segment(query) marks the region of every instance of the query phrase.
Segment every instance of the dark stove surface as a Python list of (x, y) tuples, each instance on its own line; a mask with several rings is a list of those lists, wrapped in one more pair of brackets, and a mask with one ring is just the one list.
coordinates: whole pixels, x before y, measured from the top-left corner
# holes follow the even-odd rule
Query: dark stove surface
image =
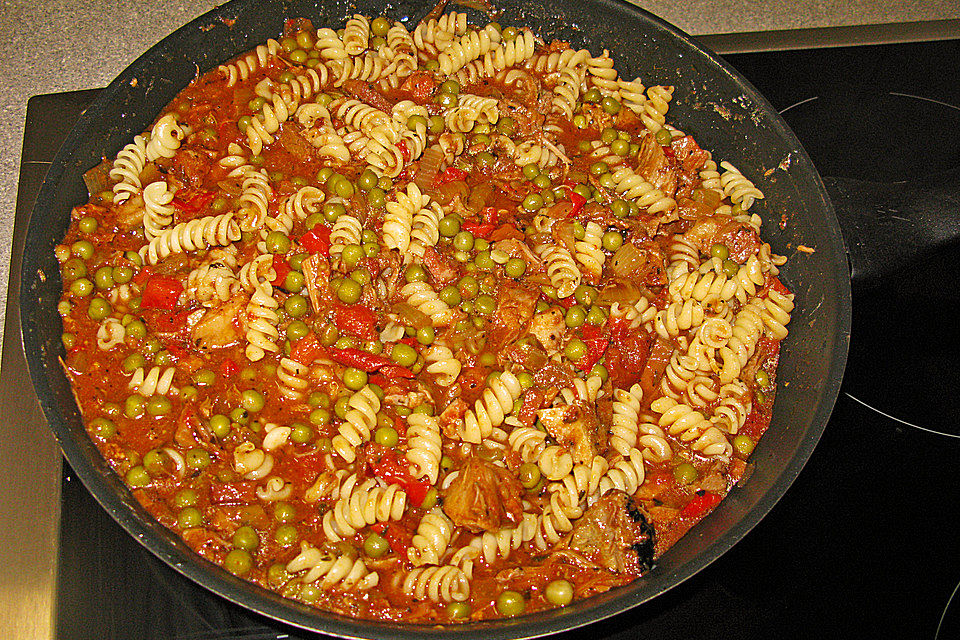
[[(659, 598), (613, 619), (565, 635), (569, 638), (752, 638), (833, 636), (895, 638), (960, 638), (960, 605), (954, 599), (960, 577), (960, 549), (953, 526), (960, 490), (955, 478), (960, 444), (956, 405), (957, 323), (949, 312), (958, 307), (958, 255), (955, 244), (892, 276), (891, 285), (880, 290), (854, 289), (854, 321), (850, 362), (837, 406), (820, 443), (802, 474), (772, 512), (741, 542), (704, 571)], [(784, 114), (824, 175), (880, 182), (926, 182), (934, 178), (960, 192), (955, 178), (960, 146), (960, 83), (954, 71), (960, 58), (960, 41), (740, 55), (728, 58)], [(63, 485), (57, 638), (313, 638), (240, 609), (186, 580), (144, 550), (114, 523), (65, 467)], [(58, 130), (42, 124), (47, 113), (60, 118), (75, 116), (92, 95), (73, 93), (33, 99), (26, 137), (56, 149)]]

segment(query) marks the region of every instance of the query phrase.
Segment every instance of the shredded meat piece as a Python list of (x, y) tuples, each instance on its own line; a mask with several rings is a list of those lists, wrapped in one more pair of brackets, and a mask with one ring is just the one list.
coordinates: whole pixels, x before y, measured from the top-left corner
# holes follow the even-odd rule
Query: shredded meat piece
[(188, 185), (195, 186), (200, 186), (205, 176), (210, 172), (216, 153), (204, 149), (190, 148), (181, 150), (177, 157), (177, 161), (171, 168), (171, 173)]
[(469, 407), (465, 401), (457, 397), (441, 412), (439, 420), (441, 428), (445, 436), (449, 438), (453, 438), (457, 437), (459, 423), (462, 423), (463, 417)]
[(675, 165), (665, 153), (662, 147), (651, 134), (642, 138), (640, 142), (640, 149), (638, 153), (638, 174), (669, 196), (673, 195), (676, 191), (677, 183), (677, 173)]
[(238, 296), (220, 306), (209, 309), (191, 330), (191, 342), (199, 349), (204, 351), (222, 348), (235, 344), (240, 337), (240, 332), (233, 320), (242, 315), (246, 301), (245, 297)]
[(616, 489), (608, 491), (575, 522), (573, 529), (557, 546), (557, 553), (573, 563), (593, 567), (599, 566), (615, 572), (639, 575), (653, 567), (655, 533), (648, 514), (625, 493)]
[(554, 308), (545, 312), (535, 315), (530, 322), (529, 333), (535, 337), (543, 347), (547, 353), (551, 355), (559, 351), (561, 339), (565, 333), (566, 329), (564, 314), (558, 309)]
[(562, 446), (569, 448), (575, 462), (588, 465), (599, 452), (599, 439), (600, 423), (593, 409), (584, 403), (539, 410), (538, 416), (549, 434)]
[(449, 260), (443, 257), (432, 247), (427, 247), (424, 253), (423, 259), (423, 263), (437, 287), (443, 287), (457, 279), (459, 276), (459, 271)]
[(534, 287), (526, 287), (516, 283), (507, 283), (499, 292), (496, 311), (494, 315), (495, 321), (488, 327), (487, 341), (488, 347), (492, 352), (497, 353), (501, 351), (503, 347), (513, 342), (525, 333), (534, 311), (539, 292)]
[(505, 525), (516, 525), (520, 521), (523, 511), (520, 499), (523, 489), (518, 479), (507, 470), (489, 463), (474, 456), (461, 468), (458, 476), (443, 493), (443, 510), (456, 525), (465, 527), (476, 534), (482, 531), (496, 532)]
[(676, 198), (690, 197), (693, 191), (700, 184), (699, 172), (710, 156), (708, 152), (700, 148), (692, 136), (686, 136), (674, 140), (671, 144), (676, 159), (679, 163), (679, 171), (677, 177), (677, 185)]

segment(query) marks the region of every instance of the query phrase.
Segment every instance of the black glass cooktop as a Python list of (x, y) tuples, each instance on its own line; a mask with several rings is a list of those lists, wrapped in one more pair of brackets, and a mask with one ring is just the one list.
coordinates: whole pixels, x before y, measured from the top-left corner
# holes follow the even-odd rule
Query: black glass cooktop
[[(948, 240), (935, 250), (922, 252), (909, 265), (886, 273), (881, 283), (855, 284), (851, 356), (839, 401), (818, 447), (799, 478), (772, 512), (741, 542), (704, 571), (657, 599), (612, 619), (566, 635), (570, 638), (785, 638), (801, 637), (960, 638), (960, 605), (954, 601), (960, 575), (960, 546), (953, 526), (960, 492), (956, 477), (960, 448), (960, 415), (955, 404), (960, 337), (954, 311), (960, 301), (960, 251)], [(832, 191), (842, 181), (922, 199), (924, 190), (933, 189), (937, 214), (958, 213), (960, 150), (960, 80), (954, 71), (960, 61), (960, 41), (739, 55), (727, 58), (780, 110), (801, 139)], [(60, 639), (103, 638), (182, 639), (314, 637), (247, 612), (190, 583), (144, 550), (114, 523), (64, 467), (56, 634)], [(52, 152), (93, 91), (33, 98), (28, 115), (27, 140)], [(21, 192), (40, 185), (20, 183)]]

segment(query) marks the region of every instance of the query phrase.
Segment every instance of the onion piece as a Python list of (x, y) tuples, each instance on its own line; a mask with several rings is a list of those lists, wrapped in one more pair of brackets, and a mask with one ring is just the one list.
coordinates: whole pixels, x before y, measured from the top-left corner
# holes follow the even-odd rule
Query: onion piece
[(93, 198), (102, 192), (111, 190), (113, 182), (109, 176), (109, 172), (113, 166), (113, 161), (105, 160), (87, 171), (83, 175), (83, 180), (87, 188), (89, 198)]
[(645, 267), (647, 262), (647, 257), (634, 244), (627, 242), (620, 247), (613, 256), (611, 263), (611, 270), (616, 277), (629, 277)]
[(432, 189), (435, 180), (443, 160), (443, 153), (439, 146), (433, 145), (424, 150), (419, 160), (419, 169), (416, 174), (414, 182), (422, 192), (426, 192)]
[(608, 306), (614, 303), (627, 304), (631, 305), (637, 302), (642, 296), (642, 290), (630, 280), (622, 279), (618, 279), (603, 289), (599, 294), (597, 302), (605, 306)]
[(411, 326), (417, 329), (424, 328), (432, 325), (430, 318), (424, 313), (415, 307), (405, 302), (401, 302), (394, 305), (395, 312)]

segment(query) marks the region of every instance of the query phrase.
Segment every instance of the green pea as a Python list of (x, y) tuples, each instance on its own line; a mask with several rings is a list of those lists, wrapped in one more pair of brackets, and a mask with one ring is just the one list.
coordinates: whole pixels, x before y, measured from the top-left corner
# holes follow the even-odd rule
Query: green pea
[[(613, 179), (612, 173), (604, 173), (598, 177), (597, 181), (601, 187), (608, 189), (615, 189), (617, 184)], [(594, 198), (598, 197), (595, 193)]]
[(313, 36), (309, 30), (301, 30), (296, 35), (296, 42), (298, 47), (305, 50), (310, 49), (314, 46), (314, 40)]
[(717, 258), (724, 261), (729, 259), (729, 248), (725, 244), (719, 243), (715, 243), (710, 248), (710, 256), (713, 258)]
[(266, 400), (262, 393), (254, 389), (249, 389), (242, 392), (241, 397), (241, 406), (247, 411), (254, 412), (258, 412), (263, 409), (266, 403)]
[(418, 354), (414, 348), (404, 343), (396, 343), (393, 347), (391, 353), (391, 359), (401, 366), (410, 367), (416, 362)]
[(248, 101), (248, 106), (251, 111), (256, 112), (262, 110), (266, 103), (266, 99), (261, 96), (257, 96)]
[(296, 510), (295, 506), (289, 503), (280, 501), (276, 503), (274, 507), (274, 518), (277, 522), (284, 523), (288, 523), (294, 520), (296, 516)]
[(476, 313), (485, 316), (493, 314), (496, 310), (497, 304), (495, 299), (491, 296), (487, 294), (482, 294), (475, 299), (475, 309)]
[(298, 444), (306, 444), (313, 440), (314, 436), (314, 431), (307, 425), (299, 422), (291, 424), (291, 432), (290, 436), (293, 441)]
[(725, 259), (722, 265), (722, 268), (725, 274), (726, 275), (731, 278), (735, 277), (739, 273), (740, 265), (729, 259)]
[(419, 129), (428, 127), (428, 121), (427, 117), (420, 115), (414, 115), (409, 117), (407, 121), (407, 128), (411, 131), (416, 131)]
[(364, 387), (368, 381), (368, 376), (367, 372), (357, 368), (349, 367), (344, 370), (343, 377), (344, 384), (349, 390), (358, 391)]
[(447, 614), (453, 619), (465, 619), (470, 616), (471, 610), (470, 605), (464, 602), (450, 602), (446, 608)]
[(291, 242), (288, 236), (281, 231), (276, 230), (270, 232), (267, 236), (265, 242), (267, 251), (274, 254), (285, 254), (290, 250)]
[(198, 390), (192, 386), (186, 385), (180, 388), (180, 398), (185, 402), (193, 400), (197, 398), (199, 394)]
[(249, 421), (249, 415), (246, 409), (242, 407), (236, 407), (229, 412), (228, 416), (232, 422), (240, 424), (247, 424)]
[(517, 591), (509, 590), (505, 590), (497, 597), (496, 604), (496, 609), (502, 616), (509, 617), (520, 615), (524, 612), (526, 605), (523, 595)]
[(607, 317), (602, 308), (596, 305), (589, 308), (586, 318), (586, 322), (591, 325), (598, 326), (605, 324)]
[(755, 379), (760, 388), (765, 389), (769, 387), (771, 382), (769, 374), (765, 371), (761, 369), (757, 369), (755, 376)]
[(104, 439), (108, 439), (112, 437), (116, 434), (116, 427), (114, 422), (105, 418), (96, 418), (89, 422), (89, 430), (96, 436)]
[(282, 547), (290, 547), (296, 544), (299, 538), (299, 535), (296, 527), (290, 524), (283, 524), (276, 529), (275, 534), (275, 541)]
[(514, 278), (520, 278), (525, 272), (527, 265), (526, 261), (520, 258), (510, 258), (504, 266), (504, 270), (507, 275)]
[(592, 305), (595, 301), (598, 294), (596, 289), (587, 285), (581, 284), (574, 290), (574, 297), (577, 303), (586, 307)]
[(379, 252), (379, 245), (374, 242), (372, 243), (364, 243), (363, 247), (365, 256), (371, 258), (377, 256)]
[(603, 98), (598, 88), (592, 88), (583, 94), (583, 101), (589, 103), (595, 103), (599, 102)]
[(357, 346), (356, 340), (351, 336), (345, 336), (337, 339), (333, 344), (334, 348), (341, 349), (356, 348)]
[(365, 539), (363, 545), (364, 553), (368, 556), (374, 558), (380, 558), (387, 554), (390, 550), (389, 542), (382, 536), (375, 532), (368, 535)]
[(611, 151), (615, 154), (619, 156), (627, 156), (630, 151), (630, 144), (627, 140), (618, 139), (611, 144)]
[(574, 126), (578, 129), (585, 129), (588, 125), (588, 120), (583, 114), (577, 114), (573, 116), (572, 122)]
[(609, 377), (609, 372), (602, 364), (596, 363), (589, 373), (590, 376), (598, 376), (604, 383)]
[(425, 510), (431, 509), (437, 505), (439, 501), (439, 493), (435, 487), (431, 487), (426, 493), (420, 507)]
[(150, 475), (145, 467), (140, 464), (129, 469), (125, 475), (125, 480), (127, 485), (132, 488), (137, 488), (147, 486), (151, 481)]
[(306, 336), (310, 331), (309, 326), (305, 323), (299, 320), (295, 320), (288, 325), (286, 331), (286, 335), (288, 340), (295, 342)]
[(307, 299), (303, 296), (299, 294), (293, 294), (284, 301), (284, 310), (291, 316), (295, 318), (299, 318), (307, 314), (309, 309)]
[(72, 283), (71, 284), (70, 289), (73, 294), (79, 297), (85, 297), (91, 294), (94, 290), (94, 286), (92, 282), (85, 278), (79, 278)]
[(661, 128), (660, 130), (656, 132), (655, 137), (656, 142), (662, 146), (669, 146), (672, 141), (672, 136), (669, 130), (665, 128)]
[(433, 343), (435, 339), (435, 329), (431, 326), (426, 326), (417, 329), (416, 336), (418, 343), (425, 345), (429, 345)]
[(248, 573), (252, 568), (253, 564), (253, 560), (250, 554), (246, 551), (242, 549), (233, 549), (225, 556), (223, 565), (226, 570), (237, 576), (242, 576)]
[(268, 568), (267, 575), (267, 583), (272, 588), (278, 588), (282, 586), (290, 579), (290, 575), (285, 571), (285, 564), (281, 563), (275, 563)]
[(521, 483), (525, 488), (530, 489), (534, 487), (540, 482), (541, 476), (541, 472), (537, 464), (533, 463), (522, 463), (518, 471), (518, 476)]
[(489, 271), (494, 269), (495, 265), (490, 251), (481, 251), (476, 255), (474, 262), (479, 270)]
[(124, 284), (129, 282), (134, 277), (134, 269), (128, 266), (117, 266), (112, 269), (112, 277), (114, 281), (119, 284)]
[(522, 389), (526, 390), (530, 388), (534, 385), (534, 379), (533, 375), (526, 371), (523, 371), (516, 375), (520, 384)]
[(566, 606), (572, 602), (574, 595), (574, 589), (572, 583), (563, 579), (558, 579), (549, 582), (545, 590), (545, 595), (548, 602), (556, 606)]
[(592, 164), (589, 169), (590, 173), (595, 176), (599, 176), (609, 172), (609, 167), (607, 163), (603, 161), (599, 161)]
[(676, 465), (673, 469), (673, 474), (676, 481), (680, 484), (685, 485), (689, 485), (696, 481), (698, 476), (698, 472), (694, 466), (687, 462)]
[(213, 385), (216, 379), (216, 375), (213, 371), (206, 369), (198, 369), (192, 376), (192, 381), (199, 386), (208, 386)]
[(361, 285), (352, 279), (344, 279), (337, 291), (338, 298), (343, 302), (349, 304), (356, 303), (360, 299), (362, 291)]
[(334, 172), (332, 168), (328, 167), (324, 167), (318, 171), (315, 177), (315, 182), (318, 184), (323, 185), (327, 183), (327, 182)]
[(565, 347), (564, 352), (565, 357), (572, 362), (576, 362), (586, 355), (587, 351), (587, 347), (585, 343), (578, 338), (574, 338), (569, 341)]
[(438, 115), (434, 115), (429, 117), (428, 121), (430, 133), (437, 134), (442, 133), (445, 129), (446, 124), (443, 116)]
[(289, 292), (294, 293), (301, 291), (305, 284), (305, 280), (303, 274), (295, 270), (291, 270), (286, 276), (284, 280), (284, 284), (283, 288)]
[(199, 495), (197, 491), (191, 488), (184, 488), (176, 493), (174, 499), (174, 506), (181, 509), (190, 506), (194, 506), (198, 503)]
[[(280, 44), (285, 53), (289, 53), (297, 48), (298, 45), (296, 40), (293, 36), (289, 36), (281, 39)], [(283, 80), (280, 81), (283, 82)]]
[(298, 64), (302, 64), (306, 62), (307, 58), (307, 52), (302, 49), (298, 49), (289, 53), (289, 58), (293, 63)]
[(340, 397), (335, 401), (334, 406), (334, 413), (341, 419), (345, 418), (346, 414), (349, 410), (349, 396), (345, 395)]
[(468, 275), (463, 277), (458, 281), (457, 286), (462, 298), (470, 299), (477, 295), (479, 291), (479, 283), (475, 276)]
[(378, 182), (379, 178), (372, 170), (366, 169), (357, 180), (357, 187), (366, 192), (376, 187)]
[(94, 245), (90, 242), (85, 240), (81, 240), (71, 244), (71, 250), (74, 256), (83, 260), (89, 260), (94, 255)]
[(613, 215), (619, 218), (624, 218), (628, 216), (630, 212), (630, 207), (628, 202), (619, 198), (610, 204), (610, 208)]
[(610, 145), (619, 139), (619, 132), (615, 128), (611, 127), (607, 127), (602, 130), (600, 135), (600, 139), (603, 144)]
[(613, 115), (617, 114), (620, 110), (621, 106), (620, 102), (613, 98), (608, 96), (603, 98), (601, 102), (601, 106), (606, 113)]
[(438, 298), (443, 302), (451, 307), (459, 305), (461, 301), (461, 296), (458, 288), (454, 285), (448, 285), (437, 292)]
[(590, 200), (592, 197), (592, 192), (588, 186), (583, 184), (578, 184), (573, 187), (573, 192), (576, 193), (587, 200)]
[(516, 27), (511, 26), (503, 29), (502, 33), (502, 37), (504, 41), (510, 41), (515, 39), (519, 33)]
[(605, 250), (613, 252), (620, 248), (623, 244), (623, 237), (619, 232), (613, 231), (607, 231), (602, 237), (602, 245)]
[(213, 432), (214, 436), (220, 439), (224, 438), (231, 432), (231, 421), (227, 416), (220, 414), (216, 414), (210, 417), (209, 426), (210, 430)]
[(531, 194), (526, 196), (522, 202), (523, 208), (531, 212), (539, 210), (544, 206), (543, 198), (538, 194)]
[[(492, 141), (488, 135), (483, 133), (480, 133), (473, 136), (472, 143), (473, 144), (482, 146), (486, 146), (490, 145)], [(490, 165), (493, 163), (493, 156), (487, 152), (487, 154), (491, 159)], [(476, 161), (479, 156), (479, 153), (475, 160)], [(481, 125), (477, 125), (478, 127)]]
[(124, 404), (124, 415), (129, 418), (134, 419), (139, 418), (143, 415), (146, 401), (145, 397), (136, 393), (127, 397)]
[(498, 132), (508, 137), (512, 137), (515, 132), (515, 120), (511, 117), (501, 117), (498, 121), (496, 127)]
[(251, 551), (257, 548), (260, 543), (259, 535), (256, 530), (249, 526), (245, 525), (238, 528), (232, 536), (232, 543), (235, 548), (247, 551)]
[(148, 399), (145, 406), (148, 414), (155, 416), (166, 415), (172, 410), (172, 404), (170, 400), (164, 396), (156, 395)]
[(203, 522), (202, 514), (199, 509), (193, 506), (188, 506), (180, 511), (177, 518), (177, 526), (182, 530), (193, 528), (200, 526)]
[(459, 100), (458, 96), (456, 94), (441, 92), (436, 96), (436, 103), (443, 108), (448, 109), (458, 106)]
[(565, 323), (567, 327), (575, 328), (583, 325), (586, 319), (587, 312), (581, 305), (574, 305), (568, 309), (565, 315)]
[(331, 224), (336, 222), (337, 219), (347, 211), (343, 204), (339, 203), (326, 203), (323, 208), (324, 219)]
[(383, 446), (390, 447), (395, 447), (399, 440), (399, 433), (392, 427), (382, 427), (377, 429), (374, 435), (375, 442)]
[(62, 269), (65, 279), (73, 279), (85, 277), (88, 272), (86, 265), (83, 261), (77, 258), (70, 258), (64, 262)]
[(330, 412), (325, 408), (321, 407), (315, 409), (309, 414), (308, 419), (312, 424), (319, 426), (323, 426), (330, 423)]
[(83, 233), (91, 234), (95, 232), (97, 229), (98, 224), (96, 218), (88, 216), (83, 218), (79, 220), (78, 225), (79, 230)]
[(733, 445), (739, 453), (745, 456), (749, 456), (755, 448), (755, 443), (753, 439), (744, 434), (737, 434), (733, 440)]
[(95, 321), (99, 321), (104, 319), (112, 313), (112, 306), (108, 301), (102, 298), (94, 298), (90, 303), (88, 309), (88, 316)]
[(460, 221), (458, 218), (451, 215), (447, 215), (439, 221), (438, 228), (439, 234), (444, 237), (454, 237), (460, 230)]
[(237, 122), (237, 128), (242, 132), (246, 132), (246, 129), (252, 124), (253, 118), (248, 115), (244, 115), (239, 118)]
[(184, 456), (185, 463), (189, 468), (199, 470), (208, 467), (212, 462), (211, 456), (205, 449), (195, 448), (187, 451)]

